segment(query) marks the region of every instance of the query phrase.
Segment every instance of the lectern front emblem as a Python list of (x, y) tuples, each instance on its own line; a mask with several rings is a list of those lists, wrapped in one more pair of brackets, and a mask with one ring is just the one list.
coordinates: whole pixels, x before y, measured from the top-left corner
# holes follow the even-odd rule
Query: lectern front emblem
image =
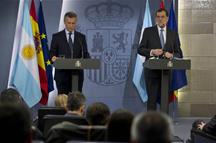
[(167, 67), (172, 68), (173, 66), (173, 62), (172, 61), (168, 61), (167, 66)]
[(80, 68), (81, 67), (81, 63), (78, 59), (75, 63), (75, 67)]

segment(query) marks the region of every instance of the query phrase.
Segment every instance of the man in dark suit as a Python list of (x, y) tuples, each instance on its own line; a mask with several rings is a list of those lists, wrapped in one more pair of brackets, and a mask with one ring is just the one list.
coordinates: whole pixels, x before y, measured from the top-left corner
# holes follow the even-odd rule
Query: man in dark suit
[[(87, 140), (88, 138), (89, 131), (87, 127), (81, 127), (78, 125), (90, 125), (84, 116), (85, 106), (86, 99), (84, 95), (85, 94), (83, 94), (79, 92), (72, 92), (68, 94), (67, 109), (68, 109), (66, 114), (64, 116), (63, 120), (57, 124), (51, 127), (47, 135), (46, 140), (47, 143), (64, 143), (68, 141), (69, 140)], [(66, 122), (61, 122), (63, 121), (68, 121)]]
[[(51, 45), (50, 53), (51, 61), (54, 62), (58, 58), (90, 58), (87, 48), (87, 45), (85, 35), (84, 35), (79, 32), (75, 31), (75, 29), (77, 22), (77, 17), (76, 13), (72, 12), (67, 12), (64, 17), (64, 19), (65, 29), (57, 33), (53, 34)], [(62, 70), (56, 69), (54, 79), (55, 79), (58, 90), (58, 94), (67, 94), (72, 91), (71, 86), (72, 88), (72, 83), (71, 78), (72, 74), (77, 74), (79, 79), (78, 84), (78, 89), (81, 93), (83, 84), (84, 76), (83, 70)]]
[[(172, 59), (173, 57), (177, 57), (181, 58), (182, 56), (182, 52), (180, 48), (180, 45), (178, 37), (178, 33), (175, 32), (167, 28), (168, 17), (168, 13), (167, 10), (163, 9), (158, 9), (160, 10), (157, 10), (155, 19), (156, 21), (156, 26), (150, 27), (145, 29), (142, 38), (138, 51), (139, 54), (145, 56), (147, 61), (148, 59), (152, 57), (163, 58)], [(156, 110), (156, 103), (157, 97), (160, 97), (161, 93), (161, 70), (151, 70), (146, 68), (144, 69), (145, 75), (145, 79), (147, 92), (148, 96), (147, 109), (150, 110)]]

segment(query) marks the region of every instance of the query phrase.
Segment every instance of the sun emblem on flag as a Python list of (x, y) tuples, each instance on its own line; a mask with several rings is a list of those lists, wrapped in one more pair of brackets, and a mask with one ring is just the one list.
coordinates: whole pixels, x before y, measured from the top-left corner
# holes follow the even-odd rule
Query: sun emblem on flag
[(25, 45), (22, 50), (22, 55), (24, 59), (29, 60), (33, 59), (35, 55), (35, 50), (33, 46), (29, 44), (27, 45)]

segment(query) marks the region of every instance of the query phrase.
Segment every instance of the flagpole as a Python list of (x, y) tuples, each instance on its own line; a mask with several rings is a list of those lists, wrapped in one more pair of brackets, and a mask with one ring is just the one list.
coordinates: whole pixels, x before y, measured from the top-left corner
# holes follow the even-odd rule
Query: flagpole
[[(178, 97), (176, 97), (173, 102), (173, 116), (172, 114), (173, 118), (174, 124), (177, 125), (179, 124), (178, 117)], [(173, 6), (172, 4), (172, 6), (175, 13), (176, 15), (176, 9), (175, 2), (177, 1), (173, 0), (172, 1)], [(177, 89), (176, 93), (177, 92), (176, 94), (178, 95), (179, 93)]]

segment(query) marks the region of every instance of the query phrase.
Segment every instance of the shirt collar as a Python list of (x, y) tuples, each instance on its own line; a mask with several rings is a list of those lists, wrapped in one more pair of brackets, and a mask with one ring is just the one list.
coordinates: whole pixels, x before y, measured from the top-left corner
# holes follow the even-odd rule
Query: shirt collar
[[(162, 28), (157, 25), (158, 30), (159, 32)], [(165, 32), (167, 28), (167, 27), (166, 25), (163, 29)]]
[[(70, 33), (66, 28), (65, 31), (66, 35), (68, 35)], [(74, 33), (74, 31), (72, 31), (72, 36)]]

